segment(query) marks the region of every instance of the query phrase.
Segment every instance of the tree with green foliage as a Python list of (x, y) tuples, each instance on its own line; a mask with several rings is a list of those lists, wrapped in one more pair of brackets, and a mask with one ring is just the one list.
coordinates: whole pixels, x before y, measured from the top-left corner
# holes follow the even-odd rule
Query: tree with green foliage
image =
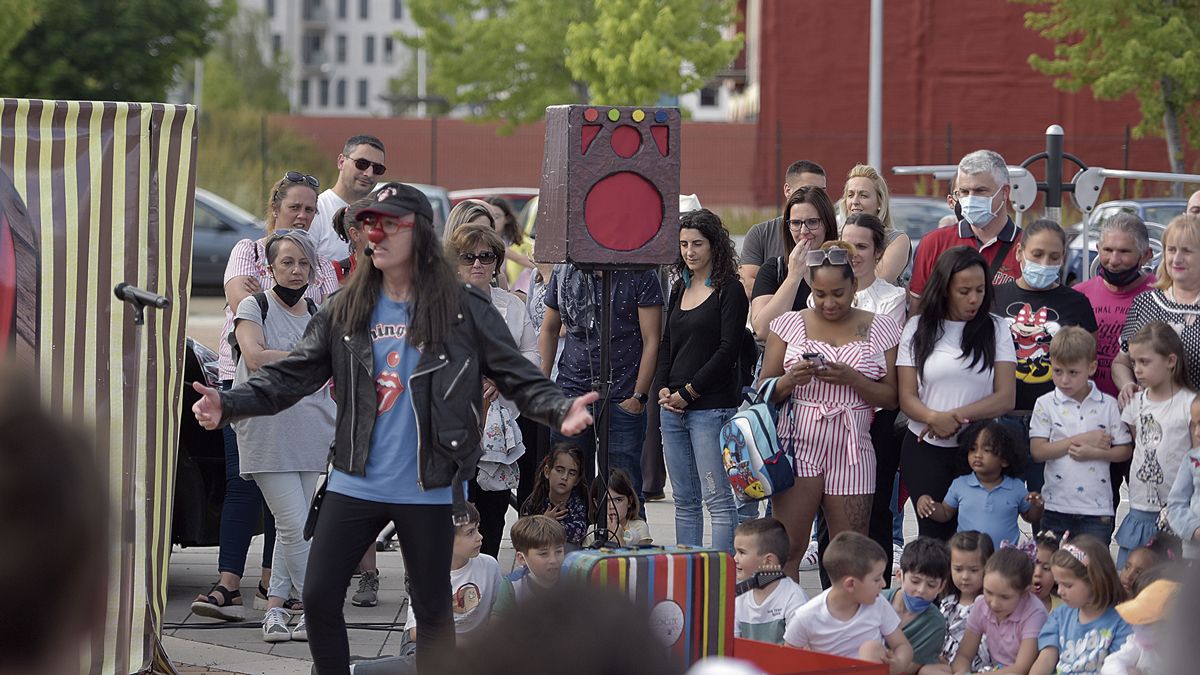
[(35, 0), (0, 0), (0, 35), (6, 36), (4, 40), (0, 41), (0, 68), (2, 70), (9, 54), (21, 38), (35, 23), (39, 16)]
[(62, 99), (137, 101), (163, 101), (180, 65), (207, 52), (210, 36), (220, 29), (236, 7), (236, 0), (89, 0), (41, 0), (36, 5), (40, 19), (12, 46), (7, 58), (0, 60), (0, 91), (10, 96)]
[(741, 49), (742, 37), (725, 38), (722, 33), (737, 20), (735, 0), (445, 0), (410, 0), (409, 7), (423, 34), (416, 37), (399, 36), (405, 43), (429, 53), (429, 91), (437, 91), (453, 104), (471, 104), (481, 111), (482, 118), (504, 120), (504, 130), (543, 118), (546, 106), (567, 103), (598, 103), (614, 105), (653, 105), (665, 96), (674, 96), (701, 88), (718, 70), (728, 65)]
[(285, 92), (288, 66), (282, 55), (264, 54), (262, 47), (268, 44), (269, 31), (266, 17), (260, 12), (241, 10), (228, 24), (218, 37), (213, 48), (205, 57), (201, 106), (208, 110), (225, 110), (248, 109), (272, 112), (288, 112), (289, 102)]
[(1036, 70), (1054, 77), (1056, 87), (1072, 93), (1088, 86), (1097, 99), (1115, 100), (1134, 93), (1140, 104), (1142, 119), (1134, 132), (1139, 138), (1148, 134), (1165, 136), (1170, 167), (1173, 172), (1185, 172), (1184, 160), (1185, 138), (1194, 145), (1200, 137), (1200, 11), (1200, 0), (1013, 0), (1039, 6), (1025, 15), (1026, 26), (1055, 43), (1053, 58), (1030, 55), (1029, 62)]

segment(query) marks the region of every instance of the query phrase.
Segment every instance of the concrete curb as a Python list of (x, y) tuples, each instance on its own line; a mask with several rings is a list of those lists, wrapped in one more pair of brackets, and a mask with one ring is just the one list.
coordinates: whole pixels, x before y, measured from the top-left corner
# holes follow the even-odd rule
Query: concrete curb
[(292, 675), (311, 672), (311, 661), (237, 649), (228, 647), (167, 636), (163, 636), (163, 646), (173, 662), (211, 667), (244, 675)]

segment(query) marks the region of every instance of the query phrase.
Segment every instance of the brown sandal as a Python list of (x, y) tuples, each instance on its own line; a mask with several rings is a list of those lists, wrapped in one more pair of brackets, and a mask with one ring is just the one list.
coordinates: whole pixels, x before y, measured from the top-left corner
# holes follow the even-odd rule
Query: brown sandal
[(227, 621), (240, 621), (245, 619), (245, 609), (241, 602), (241, 595), (240, 590), (230, 590), (217, 583), (207, 595), (200, 597), (191, 604), (191, 612), (199, 616)]

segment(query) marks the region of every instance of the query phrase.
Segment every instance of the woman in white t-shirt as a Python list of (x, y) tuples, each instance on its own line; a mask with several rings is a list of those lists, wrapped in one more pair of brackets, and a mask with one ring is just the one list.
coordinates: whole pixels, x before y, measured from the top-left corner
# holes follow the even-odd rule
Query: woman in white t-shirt
[[(909, 321), (900, 340), (897, 362), (900, 407), (910, 419), (901, 450), (901, 473), (911, 496), (926, 494), (941, 500), (956, 475), (957, 437), (963, 426), (974, 420), (997, 417), (1012, 410), (1015, 404), (1015, 350), (1005, 321), (988, 313), (993, 293), (985, 259), (972, 247), (962, 246), (949, 249), (938, 258), (922, 298), (921, 312)], [(941, 523), (918, 516), (919, 534), (946, 540), (956, 531), (956, 522)]]

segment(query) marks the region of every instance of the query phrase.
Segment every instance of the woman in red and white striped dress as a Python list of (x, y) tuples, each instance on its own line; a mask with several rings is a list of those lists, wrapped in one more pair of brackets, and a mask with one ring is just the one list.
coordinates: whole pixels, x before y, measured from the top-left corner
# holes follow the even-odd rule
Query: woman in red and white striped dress
[(785, 570), (794, 577), (808, 544), (811, 524), (819, 506), (825, 512), (831, 538), (847, 529), (867, 534), (875, 481), (876, 462), (869, 432), (875, 408), (894, 408), (897, 404), (895, 357), (901, 330), (894, 319), (852, 307), (858, 283), (850, 264), (851, 246), (837, 240), (807, 254), (814, 308), (784, 314), (772, 321), (762, 371), (763, 378), (778, 376), (773, 402), (786, 403), (777, 426), (781, 445), (792, 452), (797, 478), (795, 487), (772, 497), (774, 516), (786, 526), (791, 548)]

